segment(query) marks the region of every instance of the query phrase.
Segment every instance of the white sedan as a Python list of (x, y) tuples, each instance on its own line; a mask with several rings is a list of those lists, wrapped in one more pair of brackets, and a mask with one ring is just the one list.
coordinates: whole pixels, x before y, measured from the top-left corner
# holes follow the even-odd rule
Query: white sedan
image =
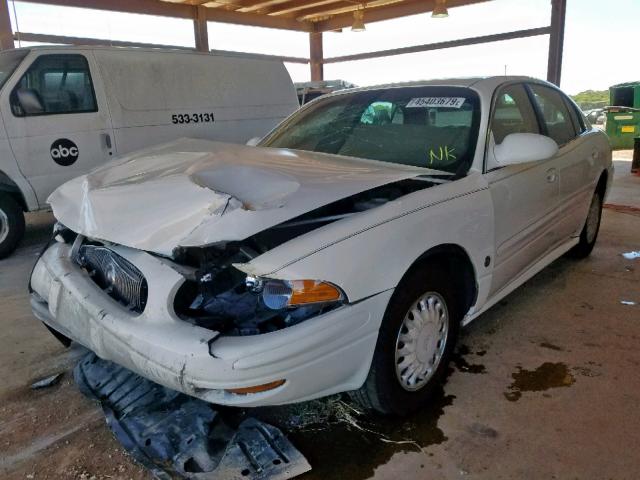
[(214, 403), (245, 406), (292, 403), (349, 390), (365, 406), (385, 413), (404, 414), (421, 407), (444, 376), (459, 330), (565, 252), (581, 258), (591, 253), (598, 233), (602, 204), (613, 175), (610, 146), (605, 134), (591, 126), (575, 104), (552, 84), (525, 77), (432, 81), (343, 91), (322, 97), (296, 112), (254, 147), (187, 139), (130, 154), (63, 185), (48, 198), (58, 220), (54, 240), (36, 263), (30, 283), (33, 312), (65, 343), (72, 339), (111, 360), (161, 384)]

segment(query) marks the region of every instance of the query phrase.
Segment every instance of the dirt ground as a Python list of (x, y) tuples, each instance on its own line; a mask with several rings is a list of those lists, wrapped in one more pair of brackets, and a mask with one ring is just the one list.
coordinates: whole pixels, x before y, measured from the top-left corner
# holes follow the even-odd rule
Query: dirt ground
[[(605, 209), (599, 240), (591, 257), (579, 262), (561, 258), (466, 328), (446, 386), (430, 407), (406, 420), (362, 416), (337, 398), (286, 408), (265, 409), (258, 414), (282, 427), (314, 467), (303, 479), (330, 479), (465, 478), (474, 479), (635, 479), (640, 468), (640, 418), (637, 411), (640, 404), (640, 259), (626, 260), (621, 253), (640, 250), (640, 212), (635, 209)], [(0, 262), (0, 415), (0, 476), (4, 479), (147, 479), (151, 476), (133, 462), (113, 438), (97, 405), (83, 397), (74, 384), (70, 370), (81, 352), (64, 349), (31, 314), (26, 289), (28, 274), (50, 231), (52, 218), (49, 214), (29, 215), (27, 237), (16, 254)], [(640, 178), (627, 175), (630, 157), (618, 156), (615, 197), (617, 206), (640, 202)], [(35, 391), (28, 387), (33, 381), (58, 372), (65, 372), (59, 385)], [(311, 417), (319, 420), (318, 425), (303, 419)]]

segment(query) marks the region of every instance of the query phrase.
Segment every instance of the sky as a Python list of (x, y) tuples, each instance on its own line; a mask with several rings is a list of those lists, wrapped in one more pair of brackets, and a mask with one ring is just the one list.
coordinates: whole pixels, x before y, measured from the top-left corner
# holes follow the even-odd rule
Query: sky
[[(567, 0), (567, 17), (561, 87), (571, 95), (588, 89), (601, 90), (620, 82), (640, 80), (640, 63), (637, 59), (637, 31), (640, 18), (640, 0)], [(325, 65), (325, 79), (343, 79), (361, 86), (422, 79), (511, 74), (546, 78), (547, 58), (549, 37), (545, 35), (535, 37), (367, 60), (330, 64)], [(324, 57), (329, 57), (415, 45), (516, 30), (547, 26), (550, 21), (550, 0), (494, 0), (486, 3), (449, 9), (449, 18), (435, 19), (426, 14), (367, 24), (365, 32), (351, 32), (349, 28), (324, 34)], [(10, 0), (9, 5), (14, 31), (194, 47), (192, 22), (188, 20), (34, 4)], [(305, 33), (209, 22), (209, 48), (300, 57), (309, 57), (309, 36)], [(309, 65), (286, 64), (293, 81), (309, 81)]]

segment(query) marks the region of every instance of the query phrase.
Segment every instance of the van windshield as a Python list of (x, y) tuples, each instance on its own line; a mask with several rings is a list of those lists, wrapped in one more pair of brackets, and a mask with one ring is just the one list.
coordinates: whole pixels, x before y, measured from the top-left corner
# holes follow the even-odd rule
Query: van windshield
[(479, 99), (476, 93), (468, 88), (456, 87), (394, 87), (341, 94), (319, 99), (292, 116), (262, 142), (260, 146), (295, 149), (343, 155), (436, 169), (458, 174), (465, 174), (470, 167), (475, 150), (479, 125)]
[(29, 50), (12, 50), (8, 51), (0, 52), (0, 88), (4, 85), (7, 80), (26, 56), (29, 52)]

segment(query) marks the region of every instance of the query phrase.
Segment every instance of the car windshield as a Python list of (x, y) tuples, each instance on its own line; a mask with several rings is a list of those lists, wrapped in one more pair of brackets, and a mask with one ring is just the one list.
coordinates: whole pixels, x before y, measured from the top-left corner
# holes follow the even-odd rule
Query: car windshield
[(413, 166), (432, 168), (458, 174), (466, 174), (471, 164), (478, 135), (479, 115), (479, 100), (477, 94), (468, 88), (454, 87), (396, 87), (340, 94), (319, 99), (290, 117), (262, 142), (261, 146), (303, 150), (351, 156)]
[(17, 67), (19, 65), (29, 52), (28, 50), (13, 50), (11, 51), (7, 51), (0, 53), (0, 89)]

